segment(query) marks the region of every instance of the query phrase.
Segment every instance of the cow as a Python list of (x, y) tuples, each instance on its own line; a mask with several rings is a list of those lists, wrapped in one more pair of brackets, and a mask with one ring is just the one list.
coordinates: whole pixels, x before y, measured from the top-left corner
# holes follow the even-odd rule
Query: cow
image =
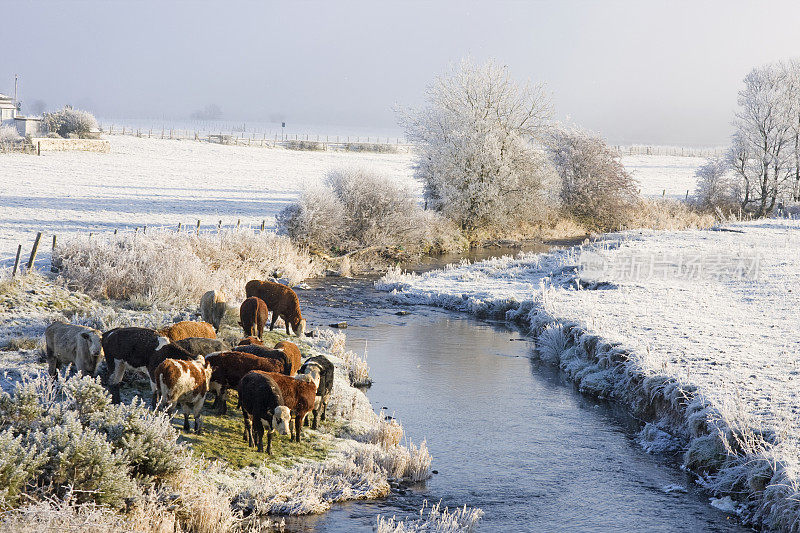
[(84, 326), (71, 324), (56, 320), (45, 329), (46, 353), (48, 365), (48, 371), (51, 376), (55, 376), (62, 365), (73, 364), (78, 372), (93, 376), (97, 374), (100, 365), (104, 357), (104, 353), (101, 341), (102, 333), (98, 330)]
[(242, 346), (237, 346), (232, 349), (234, 351), (248, 353), (259, 356), (260, 357), (277, 359), (283, 363), (284, 369), (281, 373), (288, 375), (295, 375), (292, 371), (293, 365), (285, 352), (281, 350), (266, 348), (265, 346), (253, 345), (240, 345)]
[(200, 311), (203, 322), (204, 321), (213, 325), (215, 332), (219, 332), (220, 325), (224, 317), (227, 307), (226, 299), (224, 293), (220, 290), (210, 290), (203, 294), (200, 303)]
[(291, 365), (291, 370), (287, 375), (293, 376), (299, 369), (301, 365), (301, 351), (297, 345), (289, 341), (284, 340), (277, 343), (273, 349), (279, 350), (284, 352)]
[(213, 326), (207, 322), (181, 321), (157, 330), (160, 335), (167, 338), (172, 342), (191, 337), (203, 337), (212, 339), (216, 339), (216, 333)]
[(212, 372), (210, 365), (206, 364), (204, 357), (200, 355), (194, 360), (188, 361), (184, 360), (166, 359), (159, 364), (155, 371), (157, 403), (163, 403), (170, 414), (174, 414), (179, 405), (184, 415), (184, 431), (189, 432), (189, 414), (193, 414), (195, 434), (201, 433), (201, 413), (205, 400)]
[(273, 430), (283, 435), (290, 435), (291, 410), (285, 405), (281, 390), (269, 373), (258, 371), (251, 371), (241, 379), (237, 389), (244, 422), (244, 440), (251, 446), (257, 447), (258, 452), (263, 452), (263, 437), (264, 429), (262, 421), (267, 421), (268, 427), (267, 454), (271, 454), (271, 443)]
[(284, 285), (270, 281), (252, 280), (245, 285), (247, 297), (256, 296), (263, 300), (272, 312), (270, 331), (272, 331), (279, 315), (284, 321), (287, 335), (290, 335), (290, 324), (296, 336), (303, 337), (305, 330), (306, 322), (301, 313), (298, 297), (292, 289)]
[(317, 429), (318, 418), (324, 421), (326, 417), (327, 404), (333, 389), (334, 377), (334, 364), (324, 356), (320, 355), (307, 359), (300, 368), (298, 375), (307, 374), (317, 381), (318, 385), (313, 413), (312, 429)]
[(314, 382), (313, 378), (308, 375), (303, 375), (300, 380), (281, 374), (271, 373), (263, 373), (275, 382), (280, 390), (283, 400), (283, 404), (290, 409), (291, 413), (295, 418), (294, 433), (292, 437), (296, 442), (300, 442), (300, 433), (303, 421), (307, 415), (313, 410), (318, 383)]
[(213, 370), (209, 388), (216, 393), (216, 399), (213, 407), (219, 414), (224, 415), (227, 411), (227, 391), (231, 388), (235, 389), (244, 375), (253, 370), (257, 370), (282, 373), (286, 367), (284, 361), (276, 358), (264, 358), (248, 353), (236, 351), (229, 351), (209, 354), (206, 360)]
[(237, 346), (253, 345), (257, 345), (264, 346), (264, 342), (260, 339), (254, 336), (245, 336), (238, 342)]
[(150, 377), (148, 366), (151, 360), (157, 356), (155, 352), (160, 348), (170, 343), (169, 339), (160, 335), (157, 331), (148, 328), (130, 327), (116, 328), (103, 333), (101, 340), (107, 363), (107, 382), (112, 395), (112, 400), (115, 404), (120, 402), (119, 385), (128, 369), (137, 371)]
[(268, 319), (269, 310), (267, 305), (258, 297), (252, 296), (244, 300), (240, 307), (240, 320), (239, 324), (242, 328), (246, 337), (253, 337), (262, 338), (264, 327)]

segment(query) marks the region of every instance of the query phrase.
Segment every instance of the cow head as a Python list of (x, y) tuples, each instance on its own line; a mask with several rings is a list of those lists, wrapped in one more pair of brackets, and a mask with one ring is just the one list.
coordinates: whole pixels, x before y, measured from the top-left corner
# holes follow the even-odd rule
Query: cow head
[(303, 337), (305, 333), (306, 323), (306, 319), (300, 319), (291, 325), (297, 337)]
[(94, 376), (98, 373), (100, 365), (104, 358), (104, 352), (102, 346), (100, 335), (92, 331), (84, 331), (79, 334), (79, 340), (83, 345), (83, 349), (78, 351), (80, 357), (83, 359), (76, 362), (81, 370)]
[(285, 406), (276, 407), (272, 416), (272, 428), (280, 434), (283, 435), (290, 435), (290, 428), (291, 412), (289, 408)]
[(195, 361), (198, 366), (202, 371), (202, 374), (206, 384), (206, 387), (209, 387), (213, 371), (212, 365), (206, 361), (205, 357), (201, 354), (196, 357)]
[(301, 379), (302, 375), (305, 379), (305, 380), (313, 383), (318, 390), (321, 377), (321, 370), (318, 364), (310, 363), (303, 368), (300, 373), (296, 375), (296, 379)]

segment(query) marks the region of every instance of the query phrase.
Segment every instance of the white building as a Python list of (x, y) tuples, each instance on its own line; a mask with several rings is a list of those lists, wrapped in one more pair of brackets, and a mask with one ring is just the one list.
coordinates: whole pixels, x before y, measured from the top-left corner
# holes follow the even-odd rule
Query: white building
[(13, 125), (21, 136), (25, 137), (27, 135), (34, 137), (41, 135), (43, 131), (42, 124), (42, 119), (39, 117), (27, 117), (19, 114), (12, 97), (0, 93), (0, 125)]

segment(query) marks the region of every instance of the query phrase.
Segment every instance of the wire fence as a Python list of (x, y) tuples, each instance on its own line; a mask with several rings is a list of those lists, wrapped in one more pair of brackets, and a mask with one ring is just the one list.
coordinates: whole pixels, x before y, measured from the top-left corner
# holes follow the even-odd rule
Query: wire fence
[(309, 150), (319, 150), (338, 149), (352, 151), (372, 151), (381, 152), (406, 151), (412, 146), (399, 137), (373, 136), (302, 134), (272, 134), (242, 131), (176, 129), (172, 128), (135, 128), (111, 124), (101, 125), (102, 131), (108, 135), (128, 135), (143, 138), (171, 139), (176, 140), (190, 140), (229, 145), (246, 146), (275, 147), (279, 146), (290, 149)]

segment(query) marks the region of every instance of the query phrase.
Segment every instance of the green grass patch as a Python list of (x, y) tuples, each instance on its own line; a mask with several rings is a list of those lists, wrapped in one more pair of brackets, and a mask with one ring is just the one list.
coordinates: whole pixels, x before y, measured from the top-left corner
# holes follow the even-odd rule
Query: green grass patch
[[(202, 419), (204, 432), (200, 434), (182, 432), (183, 416), (180, 412), (173, 418), (173, 425), (180, 430), (179, 440), (190, 445), (195, 454), (203, 456), (207, 459), (216, 459), (224, 461), (236, 468), (261, 465), (265, 460), (268, 465), (288, 467), (296, 463), (301, 459), (320, 461), (327, 457), (330, 446), (330, 440), (320, 438), (319, 434), (304, 427), (302, 433), (302, 441), (298, 443), (290, 441), (289, 437), (273, 434), (272, 455), (267, 455), (265, 451), (260, 453), (254, 448), (249, 448), (243, 438), (243, 422), (241, 412), (236, 406), (237, 400), (235, 391), (230, 392), (228, 402), (228, 412), (224, 417), (213, 413), (211, 409), (212, 402), (207, 400)], [(193, 430), (193, 417), (189, 419)], [(264, 446), (266, 451), (266, 433), (264, 439)]]

